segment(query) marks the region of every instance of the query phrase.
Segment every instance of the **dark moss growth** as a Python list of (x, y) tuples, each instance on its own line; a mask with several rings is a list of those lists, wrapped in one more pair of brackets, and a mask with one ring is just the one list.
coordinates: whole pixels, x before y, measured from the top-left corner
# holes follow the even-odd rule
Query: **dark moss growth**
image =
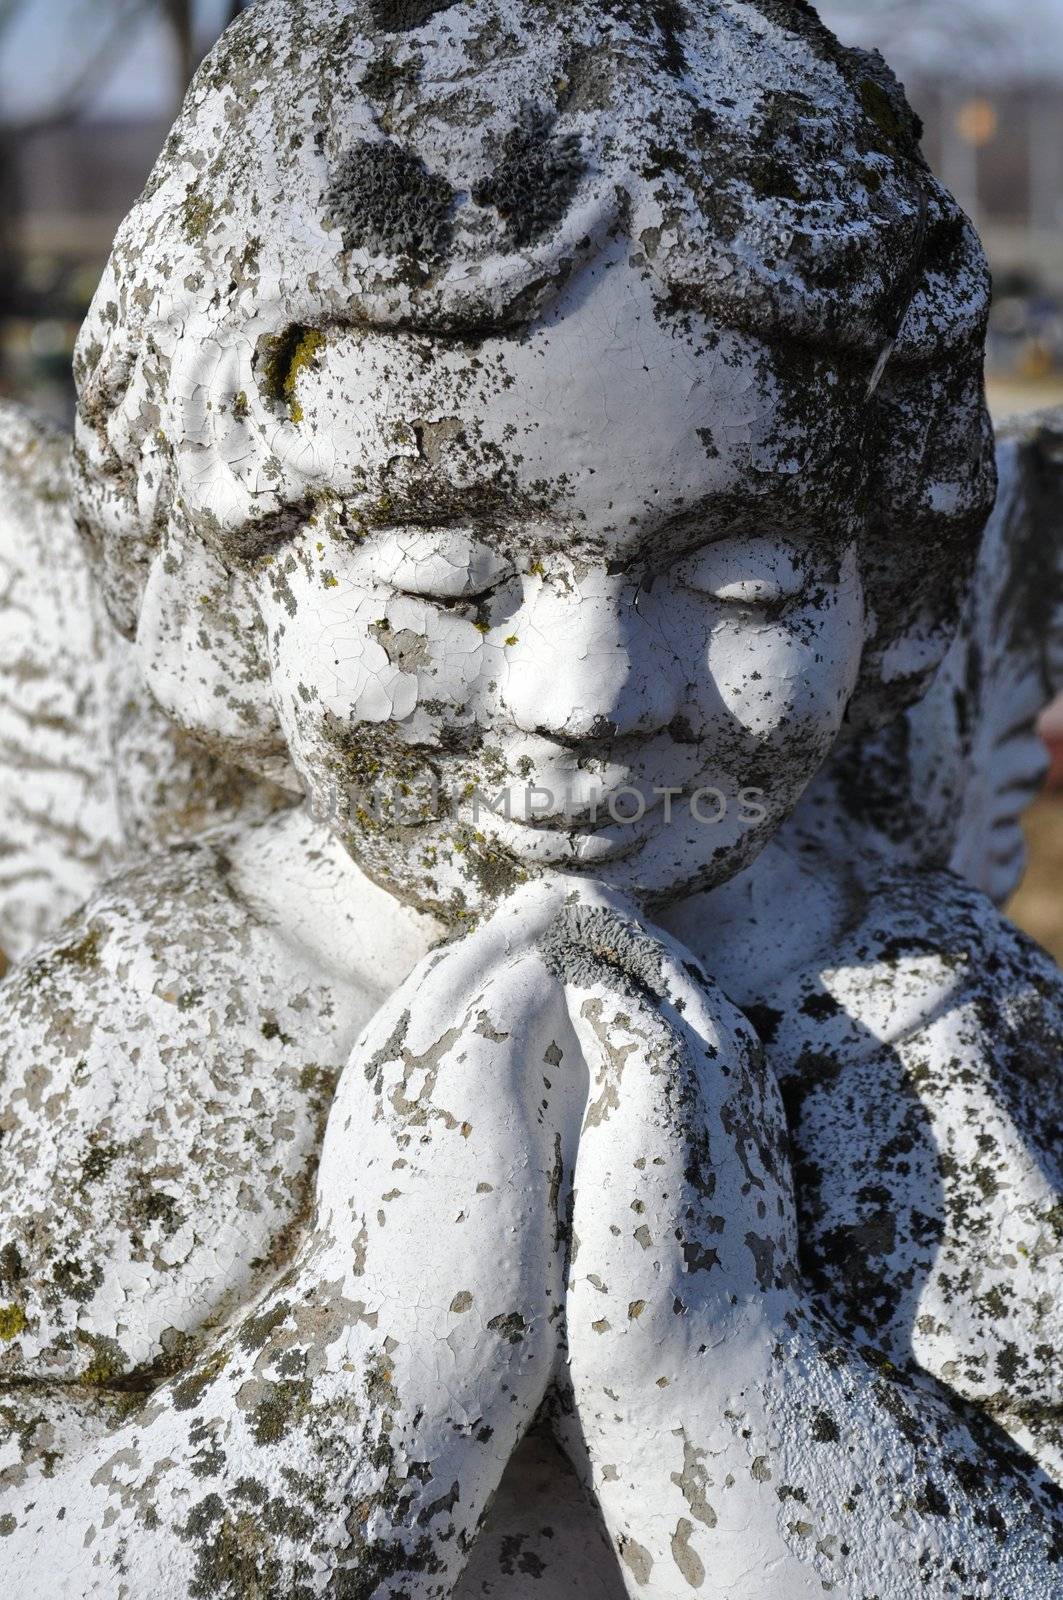
[(217, 1350), (198, 1367), (175, 1383), (171, 1391), (171, 1397), (176, 1410), (187, 1410), (197, 1405), (204, 1392), (222, 1371), (228, 1359), (228, 1352), (224, 1350)]
[(501, 160), (490, 175), (473, 186), (472, 195), (477, 204), (494, 207), (504, 220), (510, 241), (519, 248), (529, 245), (550, 232), (564, 218), (586, 166), (575, 134), (554, 135), (552, 117), (531, 113), (503, 139)]
[(454, 4), (454, 0), (370, 0), (370, 14), (375, 27), (391, 32), (404, 32), (419, 28), (440, 12), (448, 9)]
[(745, 1014), (753, 1025), (762, 1043), (769, 1045), (773, 1043), (777, 1035), (779, 1025), (785, 1016), (782, 1011), (764, 1004), (751, 1004), (744, 1007)]
[(478, 838), (465, 843), (469, 837), (467, 830), (459, 830), (458, 843), (463, 846), (463, 858), (470, 874), (482, 893), (489, 898), (500, 897), (510, 892), (525, 880), (526, 875), (517, 868), (508, 856)]
[(449, 214), (455, 194), (446, 180), (427, 171), (421, 159), (391, 141), (359, 141), (348, 150), (333, 175), (324, 201), (329, 223), (341, 230), (345, 250), (364, 249), (372, 254), (406, 258), (426, 263), (440, 263), (448, 252), (452, 232)]
[(100, 928), (90, 928), (80, 939), (55, 950), (53, 959), (58, 962), (65, 962), (81, 968), (91, 968), (97, 964), (102, 935)]
[(309, 1380), (287, 1380), (271, 1385), (267, 1394), (253, 1410), (250, 1420), (253, 1436), (258, 1444), (274, 1443), (280, 1440), (308, 1403), (310, 1396)]
[(59, 1293), (81, 1304), (86, 1304), (91, 1299), (103, 1280), (102, 1268), (95, 1262), (88, 1270), (83, 1262), (73, 1256), (54, 1262), (51, 1274), (52, 1283)]
[(398, 88), (415, 80), (416, 73), (410, 65), (399, 66), (390, 54), (384, 53), (372, 61), (359, 81), (359, 87), (370, 100), (383, 101), (390, 99)]
[(141, 1187), (142, 1192), (137, 1209), (140, 1217), (148, 1225), (157, 1222), (161, 1224), (164, 1233), (169, 1236), (176, 1232), (184, 1220), (177, 1200), (172, 1196), (142, 1181)]
[(298, 535), (313, 514), (314, 501), (309, 497), (301, 501), (284, 505), (278, 511), (247, 522), (234, 530), (218, 528), (211, 530), (214, 547), (228, 564), (242, 566), (254, 565), (267, 557), (276, 555), (287, 543)]
[(528, 1329), (523, 1317), (517, 1311), (506, 1314), (501, 1314), (488, 1320), (487, 1327), (497, 1332), (511, 1344), (519, 1343), (524, 1337)]
[(215, 1600), (222, 1596), (261, 1596), (284, 1593), (294, 1598), (299, 1591), (285, 1584), (283, 1568), (254, 1512), (242, 1511), (235, 1516), (225, 1513), (218, 1496), (212, 1493), (190, 1513), (182, 1536), (197, 1543), (196, 1567), (187, 1592), (196, 1600)]
[(0, 1287), (12, 1287), (16, 1285), (22, 1280), (24, 1273), (24, 1263), (20, 1252), (15, 1243), (8, 1241), (0, 1251)]
[(800, 1010), (803, 1014), (821, 1021), (840, 1014), (842, 1009), (836, 999), (828, 992), (813, 993), (806, 996), (801, 1003)]
[(654, 21), (661, 40), (661, 52), (664, 69), (674, 76), (681, 76), (685, 69), (686, 63), (680, 36), (686, 26), (687, 19), (684, 7), (675, 0), (657, 0), (653, 7)]
[(919, 142), (922, 132), (922, 124), (908, 106), (901, 90), (879, 60), (872, 56), (867, 59), (869, 66), (882, 69), (862, 77), (857, 84), (857, 94), (865, 115), (878, 132), (877, 146), (885, 153), (915, 160), (920, 160)]
[(282, 1299), (267, 1311), (249, 1316), (240, 1331), (239, 1340), (243, 1348), (248, 1351), (262, 1349), (272, 1333), (286, 1321), (290, 1307), (288, 1301)]
[(822, 1410), (817, 1412), (813, 1418), (812, 1429), (812, 1438), (817, 1442), (837, 1442), (840, 1438), (839, 1429), (833, 1417), (827, 1412)]
[(89, 1150), (82, 1164), (82, 1183), (87, 1184), (95, 1183), (104, 1178), (121, 1151), (116, 1147), (97, 1140), (92, 1142)]
[(566, 61), (558, 88), (556, 105), (559, 113), (607, 110), (612, 105), (615, 85), (613, 62), (592, 53), (576, 50)]
[(751, 161), (749, 175), (750, 186), (754, 195), (761, 199), (787, 199), (800, 202), (808, 197), (807, 189), (799, 177), (797, 168), (774, 156), (768, 156)]
[[(375, 1539), (372, 1544), (363, 1543), (355, 1558), (337, 1570), (331, 1581), (331, 1594), (338, 1600), (369, 1600), (381, 1593), (384, 1581), (390, 1578), (422, 1573), (433, 1574), (439, 1571), (442, 1565), (435, 1551), (432, 1540), (425, 1534), (411, 1550), (401, 1540), (389, 1541)], [(396, 1587), (389, 1590), (398, 1596), (409, 1593), (409, 1589)]]

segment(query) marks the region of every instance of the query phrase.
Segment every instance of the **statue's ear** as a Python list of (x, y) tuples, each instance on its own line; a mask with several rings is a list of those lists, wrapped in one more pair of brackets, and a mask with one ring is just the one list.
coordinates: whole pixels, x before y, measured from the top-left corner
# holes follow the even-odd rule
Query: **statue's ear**
[(218, 557), (191, 536), (171, 528), (149, 567), (136, 633), (136, 652), (144, 678), (159, 707), (176, 723), (220, 757), (297, 793), (302, 789), (290, 763), (271, 692), (264, 626), (244, 580), (226, 568)]

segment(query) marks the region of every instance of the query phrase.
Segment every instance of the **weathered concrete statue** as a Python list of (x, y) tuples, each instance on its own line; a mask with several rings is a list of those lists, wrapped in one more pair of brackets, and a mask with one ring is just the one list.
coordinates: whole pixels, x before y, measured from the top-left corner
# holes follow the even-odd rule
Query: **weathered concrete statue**
[(1057, 680), (1059, 429), (1044, 418), (1003, 443), (1000, 500), (980, 374), (988, 279), (976, 237), (920, 158), (915, 121), (882, 61), (839, 46), (807, 6), (774, 0), (257, 0), (203, 65), (143, 197), (123, 227), (80, 340), (72, 477), (63, 443), (8, 411), (3, 422), (3, 935), (13, 966), (0, 990), (0, 1571), (17, 1597), (621, 1600), (967, 1597), (1050, 1600), (1061, 1583), (1057, 1145), (1063, 992), (1059, 970), (993, 909), (1016, 877), (1015, 820), (1039, 772), (1031, 721)]

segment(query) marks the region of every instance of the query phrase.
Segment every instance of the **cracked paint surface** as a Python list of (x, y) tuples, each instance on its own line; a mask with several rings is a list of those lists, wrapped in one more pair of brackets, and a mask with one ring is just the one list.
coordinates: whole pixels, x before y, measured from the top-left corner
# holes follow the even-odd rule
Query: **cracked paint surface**
[[(1058, 418), (1031, 421), (999, 444), (1000, 500), (979, 372), (988, 283), (977, 239), (919, 156), (914, 119), (882, 61), (838, 46), (806, 6), (514, 0), (258, 0), (205, 62), (141, 201), (124, 225), (79, 343), (74, 489), (62, 440), (2, 411), (0, 552), (9, 603), (0, 640), (6, 936), (17, 962), (0, 991), (0, 1552), (4, 1574), (29, 1596), (590, 1598), (1052, 1596), (1060, 1575), (1058, 1246), (1059, 973), (993, 910), (1009, 887), (1034, 714), (1058, 680)], [(473, 796), (532, 786), (569, 798), (530, 823), (475, 808)], [(699, 822), (694, 794), (760, 792), (759, 814)], [(592, 814), (622, 792), (646, 807), (634, 824)]]

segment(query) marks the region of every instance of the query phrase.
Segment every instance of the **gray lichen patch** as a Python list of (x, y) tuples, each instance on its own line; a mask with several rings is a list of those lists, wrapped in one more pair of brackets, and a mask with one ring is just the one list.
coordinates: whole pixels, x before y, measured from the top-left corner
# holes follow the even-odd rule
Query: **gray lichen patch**
[(329, 226), (340, 230), (345, 250), (364, 249), (374, 256), (393, 256), (415, 263), (436, 267), (446, 259), (452, 235), (451, 213), (456, 195), (446, 179), (428, 171), (422, 158), (394, 142), (361, 140), (349, 147), (333, 171), (325, 198), (325, 215)]
[(590, 987), (601, 981), (604, 970), (613, 974), (613, 981), (636, 984), (658, 998), (665, 998), (668, 990), (663, 977), (660, 946), (645, 931), (607, 908), (576, 905), (564, 909), (542, 937), (540, 949), (548, 969), (567, 984)]
[(488, 175), (473, 186), (472, 197), (477, 204), (493, 207), (503, 219), (510, 242), (519, 249), (547, 235), (561, 222), (577, 190), (586, 167), (577, 134), (557, 130), (552, 118), (526, 107), (522, 120), (504, 136), (499, 160)]

